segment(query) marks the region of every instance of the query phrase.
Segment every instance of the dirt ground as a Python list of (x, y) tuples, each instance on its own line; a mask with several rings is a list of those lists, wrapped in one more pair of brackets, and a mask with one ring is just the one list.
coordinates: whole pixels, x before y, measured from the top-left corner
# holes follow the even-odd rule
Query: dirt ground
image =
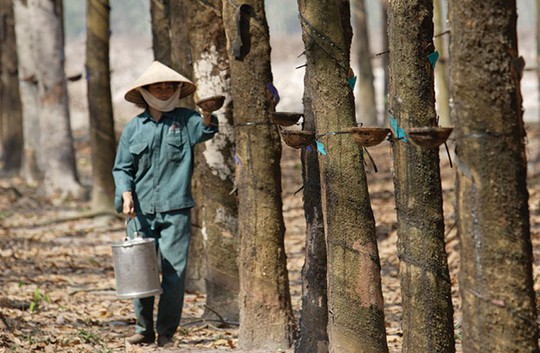
[[(133, 332), (134, 319), (130, 300), (116, 300), (111, 245), (120, 242), (123, 237), (124, 225), (121, 219), (86, 218), (79, 215), (90, 207), (88, 203), (75, 201), (53, 202), (45, 200), (38, 189), (25, 184), (19, 179), (0, 179), (0, 264), (2, 271), (0, 281), (0, 353), (15, 352), (230, 352), (244, 353), (237, 346), (237, 327), (217, 328), (215, 322), (205, 322), (200, 319), (205, 301), (204, 294), (189, 293), (186, 297), (184, 315), (180, 328), (175, 338), (175, 349), (166, 350), (151, 346), (142, 348), (126, 345), (123, 338)], [(383, 291), (385, 302), (385, 316), (390, 352), (399, 352), (401, 348), (400, 295), (396, 249), (396, 220), (391, 167), (392, 157), (389, 142), (369, 149), (379, 172), (374, 172), (373, 164), (367, 164), (369, 188), (376, 222), (382, 268)], [(300, 312), (301, 292), (300, 272), (304, 259), (304, 240), (305, 226), (301, 192), (294, 194), (302, 186), (299, 151), (284, 145), (282, 162), (284, 215), (286, 224), (286, 246), (293, 304), (297, 318)], [(456, 168), (451, 168), (445, 148), (441, 148), (441, 171), (443, 182), (447, 248), (453, 286), (452, 295), (455, 308), (455, 323), (458, 353), (460, 352), (461, 314), (457, 277), (459, 266), (459, 245), (454, 224), (454, 183)], [(535, 289), (539, 294), (540, 253), (540, 125), (528, 127), (529, 182), (532, 239), (536, 258), (534, 271)], [(89, 147), (86, 138), (77, 137), (77, 157), (82, 179), (89, 180)], [(289, 353), (294, 350), (280, 351)]]

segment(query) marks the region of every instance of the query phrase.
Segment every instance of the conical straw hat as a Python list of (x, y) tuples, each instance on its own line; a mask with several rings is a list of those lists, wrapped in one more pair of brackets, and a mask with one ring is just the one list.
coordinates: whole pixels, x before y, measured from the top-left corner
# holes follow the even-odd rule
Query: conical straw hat
[(161, 82), (175, 82), (182, 83), (180, 98), (188, 96), (194, 92), (196, 88), (194, 83), (182, 75), (158, 61), (154, 61), (142, 74), (128, 90), (124, 97), (128, 101), (140, 106), (145, 106), (146, 103), (139, 91), (138, 88), (148, 85)]

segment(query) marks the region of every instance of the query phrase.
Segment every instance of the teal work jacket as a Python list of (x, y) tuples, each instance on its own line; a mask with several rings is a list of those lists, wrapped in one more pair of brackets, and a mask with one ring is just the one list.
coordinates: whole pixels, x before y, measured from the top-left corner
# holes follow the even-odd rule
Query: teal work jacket
[(123, 205), (122, 194), (126, 191), (132, 192), (136, 210), (146, 214), (151, 214), (194, 207), (195, 203), (191, 191), (191, 183), (193, 167), (193, 148), (195, 144), (211, 139), (218, 130), (218, 122), (216, 117), (212, 115), (212, 124), (208, 127), (203, 123), (200, 114), (192, 110), (184, 108), (178, 108), (170, 112), (164, 112), (160, 120), (156, 123), (147, 110), (134, 118), (126, 125), (120, 139), (113, 169), (113, 175), (116, 189), (115, 194), (115, 207), (118, 212), (122, 212)]

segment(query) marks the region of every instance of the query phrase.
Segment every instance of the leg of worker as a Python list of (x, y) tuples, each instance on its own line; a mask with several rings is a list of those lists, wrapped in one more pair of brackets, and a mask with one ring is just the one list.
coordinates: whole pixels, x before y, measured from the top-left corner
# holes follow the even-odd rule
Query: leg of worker
[(135, 313), (137, 318), (135, 332), (142, 334), (146, 336), (150, 336), (155, 335), (153, 325), (153, 315), (154, 297), (139, 298), (133, 299)]
[[(135, 315), (137, 319), (136, 323), (135, 332), (148, 336), (154, 336), (153, 317), (154, 297), (139, 298), (133, 299)], [(128, 223), (127, 229), (128, 235), (132, 238), (135, 231), (142, 233), (141, 236), (146, 237), (155, 237), (154, 230), (154, 222), (153, 215), (148, 215), (144, 217), (138, 214), (136, 219), (131, 219)]]
[(187, 260), (191, 229), (190, 218), (190, 209), (185, 209), (161, 214), (163, 218), (160, 230), (159, 246), (162, 258), (162, 270), (163, 274), (162, 285), (163, 291), (159, 301), (157, 321), (156, 328), (159, 335), (171, 338), (174, 334), (180, 322), (183, 306), (186, 270)]

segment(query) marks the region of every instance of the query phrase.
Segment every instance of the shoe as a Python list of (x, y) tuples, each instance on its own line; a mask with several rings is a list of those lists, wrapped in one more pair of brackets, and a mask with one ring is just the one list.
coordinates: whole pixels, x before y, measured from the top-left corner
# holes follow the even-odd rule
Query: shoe
[(158, 336), (158, 341), (157, 339), (158, 345), (158, 347), (168, 348), (172, 348), (174, 344), (173, 345), (173, 341), (172, 337), (164, 336)]
[(155, 339), (155, 335), (153, 334), (146, 335), (138, 333), (135, 334), (127, 338), (126, 340), (129, 344), (134, 345), (150, 344), (154, 343)]

